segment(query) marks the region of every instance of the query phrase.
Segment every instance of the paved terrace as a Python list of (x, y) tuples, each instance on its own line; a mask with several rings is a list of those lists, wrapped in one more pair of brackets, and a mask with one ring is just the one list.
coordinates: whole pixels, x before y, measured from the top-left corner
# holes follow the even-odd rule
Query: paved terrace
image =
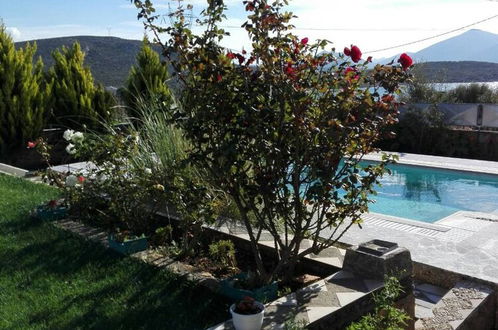
[[(365, 221), (362, 225), (363, 229), (354, 226), (342, 237), (341, 242), (356, 245), (371, 239), (383, 239), (396, 242), (400, 245), (409, 249), (413, 260), (422, 263), (478, 278), (498, 283), (498, 212), (487, 213), (459, 211), (432, 224), (372, 213), (364, 216)], [(432, 156), (412, 154), (399, 154), (399, 164), (442, 168), (486, 174), (498, 175), (498, 162)], [(377, 161), (381, 159), (381, 154), (369, 154), (363, 159)], [(498, 196), (496, 196), (496, 207), (498, 211)]]

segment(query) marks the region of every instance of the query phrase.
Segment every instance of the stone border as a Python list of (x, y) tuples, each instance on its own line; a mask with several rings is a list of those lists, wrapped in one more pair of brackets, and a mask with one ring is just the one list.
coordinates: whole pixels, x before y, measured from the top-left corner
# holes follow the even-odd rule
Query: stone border
[(492, 176), (498, 175), (498, 162), (472, 159), (437, 156), (420, 154), (402, 153), (385, 151), (380, 153), (371, 153), (363, 157), (363, 160), (377, 162), (381, 161), (382, 153), (393, 155), (397, 155), (399, 159), (396, 164), (420, 167), (428, 167), (436, 169), (445, 170), (467, 172)]
[(4, 173), (6, 174), (15, 176), (20, 177), (26, 177), (29, 172), (29, 171), (24, 169), (12, 166), (7, 164), (1, 163), (0, 164), (0, 173)]

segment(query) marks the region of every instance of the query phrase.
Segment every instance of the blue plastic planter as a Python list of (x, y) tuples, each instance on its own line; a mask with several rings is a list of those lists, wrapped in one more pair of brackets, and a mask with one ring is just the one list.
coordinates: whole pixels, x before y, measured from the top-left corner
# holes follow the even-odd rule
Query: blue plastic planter
[(123, 242), (119, 242), (115, 239), (113, 234), (109, 234), (108, 239), (109, 247), (114, 250), (124, 255), (128, 255), (145, 250), (147, 249), (148, 245), (147, 238), (144, 236), (133, 239), (127, 240)]
[(249, 296), (260, 302), (267, 302), (275, 300), (277, 297), (278, 289), (278, 285), (276, 281), (268, 285), (253, 290), (249, 290), (233, 287), (234, 280), (247, 280), (247, 273), (241, 273), (227, 279), (220, 281), (219, 293), (224, 296), (230, 299), (234, 302), (240, 301), (243, 297)]
[(67, 207), (61, 206), (51, 207), (43, 206), (39, 206), (35, 209), (34, 216), (37, 218), (44, 221), (48, 221), (59, 220), (64, 218), (67, 217), (68, 209)]

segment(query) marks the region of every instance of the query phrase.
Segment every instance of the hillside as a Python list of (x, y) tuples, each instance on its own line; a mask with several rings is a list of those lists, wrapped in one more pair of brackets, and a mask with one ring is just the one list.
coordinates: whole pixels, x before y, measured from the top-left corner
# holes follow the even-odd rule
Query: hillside
[[(482, 49), (489, 49), (498, 48), (498, 35), (476, 30), (471, 30), (461, 35), (436, 44), (412, 55), (416, 58), (426, 58), (422, 62), (427, 62), (418, 64), (423, 74), (429, 81), (446, 82), (475, 82), (498, 81), (498, 51), (487, 54), (491, 56), (497, 56), (496, 61), (481, 62), (462, 60), (459, 54), (470, 48), (477, 52), (476, 48), (462, 46), (463, 50), (456, 46), (461, 39), (468, 43), (468, 37), (474, 37), (481, 42)], [(86, 54), (86, 63), (91, 69), (96, 81), (100, 82), (107, 86), (121, 87), (125, 81), (131, 66), (134, 64), (136, 55), (141, 47), (141, 40), (129, 40), (112, 37), (80, 36), (66, 37), (36, 40), (38, 47), (37, 54), (41, 56), (46, 66), (51, 66), (53, 62), (50, 54), (54, 49), (59, 48), (63, 45), (69, 46), (78, 40)], [(445, 60), (435, 61), (429, 50), (435, 50), (432, 54), (437, 53), (444, 42), (451, 51), (447, 51), (451, 58)], [(26, 42), (18, 42), (16, 46), (23, 46)]]
[(442, 41), (421, 50), (413, 54), (413, 58), (417, 61), (426, 62), (455, 61), (472, 61), (498, 63), (498, 35), (489, 32), (473, 29), (454, 37)]
[[(465, 62), (470, 61), (479, 62), (498, 63), (498, 34), (488, 32), (475, 29), (472, 29), (454, 37), (438, 42), (417, 52), (407, 52), (414, 59), (416, 63), (427, 62)], [(398, 58), (400, 54), (387, 58), (379, 58), (374, 60), (374, 63), (387, 63), (394, 59)]]
[[(50, 67), (53, 63), (51, 55), (52, 51), (63, 46), (70, 46), (76, 41), (80, 42), (82, 50), (86, 53), (85, 64), (90, 67), (96, 81), (102, 83), (106, 86), (122, 86), (125, 81), (131, 67), (135, 61), (135, 57), (139, 50), (142, 42), (138, 40), (129, 40), (113, 37), (81, 36), (75, 36), (73, 37), (66, 37), (36, 40), (38, 49), (36, 54), (41, 56), (46, 68)], [(15, 44), (18, 47), (24, 46), (25, 42), (19, 42)]]
[(416, 64), (415, 67), (420, 74), (428, 81), (435, 82), (485, 82), (498, 81), (498, 63), (492, 63), (471, 61), (451, 62), (428, 62)]

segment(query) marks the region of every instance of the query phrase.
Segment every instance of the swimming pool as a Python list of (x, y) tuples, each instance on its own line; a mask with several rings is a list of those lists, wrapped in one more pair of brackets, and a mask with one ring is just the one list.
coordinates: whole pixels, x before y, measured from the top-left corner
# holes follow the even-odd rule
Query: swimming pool
[(384, 175), (381, 180), (381, 186), (376, 189), (379, 194), (370, 197), (377, 201), (370, 204), (370, 211), (410, 219), (432, 223), (460, 210), (485, 212), (487, 213), (498, 212), (498, 176), (487, 175), (468, 172), (439, 169), (396, 164), (388, 166), (393, 171), (391, 175)]

